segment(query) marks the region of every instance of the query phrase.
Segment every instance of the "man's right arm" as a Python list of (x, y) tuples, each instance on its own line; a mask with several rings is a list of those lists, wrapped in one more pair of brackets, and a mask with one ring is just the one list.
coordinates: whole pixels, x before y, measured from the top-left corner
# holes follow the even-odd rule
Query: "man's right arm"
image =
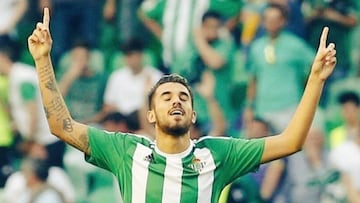
[(51, 132), (62, 140), (89, 155), (90, 153), (88, 137), (88, 126), (84, 125), (73, 120), (67, 108), (57, 85), (52, 64), (50, 57), (50, 53), (52, 42), (51, 36), (49, 30), (49, 12), (48, 8), (44, 8), (44, 18), (42, 23), (38, 23), (30, 38), (29, 36), (28, 43), (29, 49), (31, 54), (34, 59), (38, 75), (43, 105)]
[(88, 154), (90, 153), (88, 140), (88, 136), (87, 131), (88, 127), (73, 120), (69, 112), (57, 85), (54, 74), (53, 67), (51, 63), (50, 56), (45, 57), (34, 61), (37, 69), (39, 79), (39, 83), (42, 97), (43, 104), (47, 119), (51, 132), (62, 140), (80, 150)]

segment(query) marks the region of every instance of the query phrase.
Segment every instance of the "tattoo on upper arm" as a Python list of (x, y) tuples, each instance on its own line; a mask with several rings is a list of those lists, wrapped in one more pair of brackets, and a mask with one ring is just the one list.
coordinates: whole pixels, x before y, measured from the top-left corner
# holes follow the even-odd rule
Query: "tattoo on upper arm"
[(73, 132), (73, 125), (70, 118), (66, 118), (64, 119), (63, 120), (63, 129), (68, 132)]
[(90, 150), (89, 151), (89, 146), (88, 135), (85, 133), (81, 133), (79, 137), (80, 142), (83, 143), (84, 148), (85, 152), (89, 152)]
[(89, 152), (89, 146), (86, 136), (85, 138), (83, 134), (81, 134), (80, 137), (70, 136), (67, 137), (66, 142), (71, 145), (80, 150), (87, 153)]

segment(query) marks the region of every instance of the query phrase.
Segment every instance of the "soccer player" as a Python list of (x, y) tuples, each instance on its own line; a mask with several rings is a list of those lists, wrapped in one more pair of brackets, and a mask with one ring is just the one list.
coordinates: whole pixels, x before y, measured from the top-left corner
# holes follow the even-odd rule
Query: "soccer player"
[(336, 54), (335, 45), (326, 43), (329, 30), (326, 26), (322, 32), (318, 51), (314, 61), (302, 99), (294, 116), (285, 130), (280, 134), (264, 138), (247, 140), (231, 138), (203, 138), (194, 142), (190, 138), (189, 128), (196, 120), (196, 114), (193, 110), (193, 95), (185, 80), (179, 75), (167, 75), (160, 79), (149, 93), (149, 109), (147, 113), (147, 118), (150, 123), (154, 124), (157, 141), (153, 142), (144, 137), (118, 132), (109, 132), (85, 125), (73, 120), (65, 104), (57, 86), (50, 57), (52, 41), (49, 29), (49, 11), (45, 7), (43, 22), (39, 22), (28, 40), (30, 51), (34, 59), (40, 81), (40, 85), (44, 107), (52, 133), (67, 143), (84, 152), (88, 162), (111, 171), (117, 177), (124, 202), (172, 202), (217, 202), (221, 191), (225, 186), (243, 174), (256, 170), (259, 164), (284, 157), (294, 153), (301, 149), (314, 116), (325, 80), (330, 76), (336, 63)]

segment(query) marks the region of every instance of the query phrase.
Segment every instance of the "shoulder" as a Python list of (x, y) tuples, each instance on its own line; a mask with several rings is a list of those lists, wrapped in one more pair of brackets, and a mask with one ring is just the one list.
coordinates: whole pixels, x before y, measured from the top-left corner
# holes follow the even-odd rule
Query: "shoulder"
[(33, 78), (33, 79), (37, 78), (36, 70), (35, 67), (22, 63), (14, 63), (10, 73), (10, 77), (12, 76), (17, 78), (21, 77), (22, 78)]
[(290, 41), (292, 46), (294, 44), (300, 45), (307, 46), (305, 47), (310, 47), (307, 42), (303, 39), (292, 33), (288, 31), (283, 31), (280, 36), (280, 38), (283, 42), (288, 44)]
[(161, 78), (163, 74), (160, 70), (154, 67), (149, 65), (146, 65), (145, 64), (144, 69), (146, 72), (147, 73), (148, 73), (154, 78), (157, 80)]
[(241, 138), (225, 137), (218, 137), (208, 136), (204, 136), (198, 140), (194, 141), (196, 147), (205, 147), (217, 149), (215, 148), (221, 148), (222, 146), (239, 145), (245, 145), (243, 146), (250, 144), (260, 144), (264, 142), (264, 139), (245, 139)]
[(100, 140), (114, 140), (131, 142), (136, 143), (141, 143), (145, 145), (150, 145), (152, 142), (148, 137), (141, 135), (129, 133), (117, 132), (111, 132), (93, 127), (89, 127), (88, 130), (88, 134), (91, 139), (90, 140)]

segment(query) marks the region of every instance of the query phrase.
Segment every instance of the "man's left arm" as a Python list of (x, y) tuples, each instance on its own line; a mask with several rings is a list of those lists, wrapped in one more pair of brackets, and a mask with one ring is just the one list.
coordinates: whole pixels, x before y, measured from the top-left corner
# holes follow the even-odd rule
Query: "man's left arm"
[(312, 122), (321, 94), (325, 81), (331, 74), (336, 64), (336, 56), (335, 44), (331, 43), (326, 46), (329, 28), (325, 27), (322, 32), (317, 53), (314, 60), (304, 93), (295, 113), (287, 127), (283, 132), (275, 136), (270, 136), (265, 139), (265, 146), (261, 161), (263, 163), (290, 155), (301, 150)]

